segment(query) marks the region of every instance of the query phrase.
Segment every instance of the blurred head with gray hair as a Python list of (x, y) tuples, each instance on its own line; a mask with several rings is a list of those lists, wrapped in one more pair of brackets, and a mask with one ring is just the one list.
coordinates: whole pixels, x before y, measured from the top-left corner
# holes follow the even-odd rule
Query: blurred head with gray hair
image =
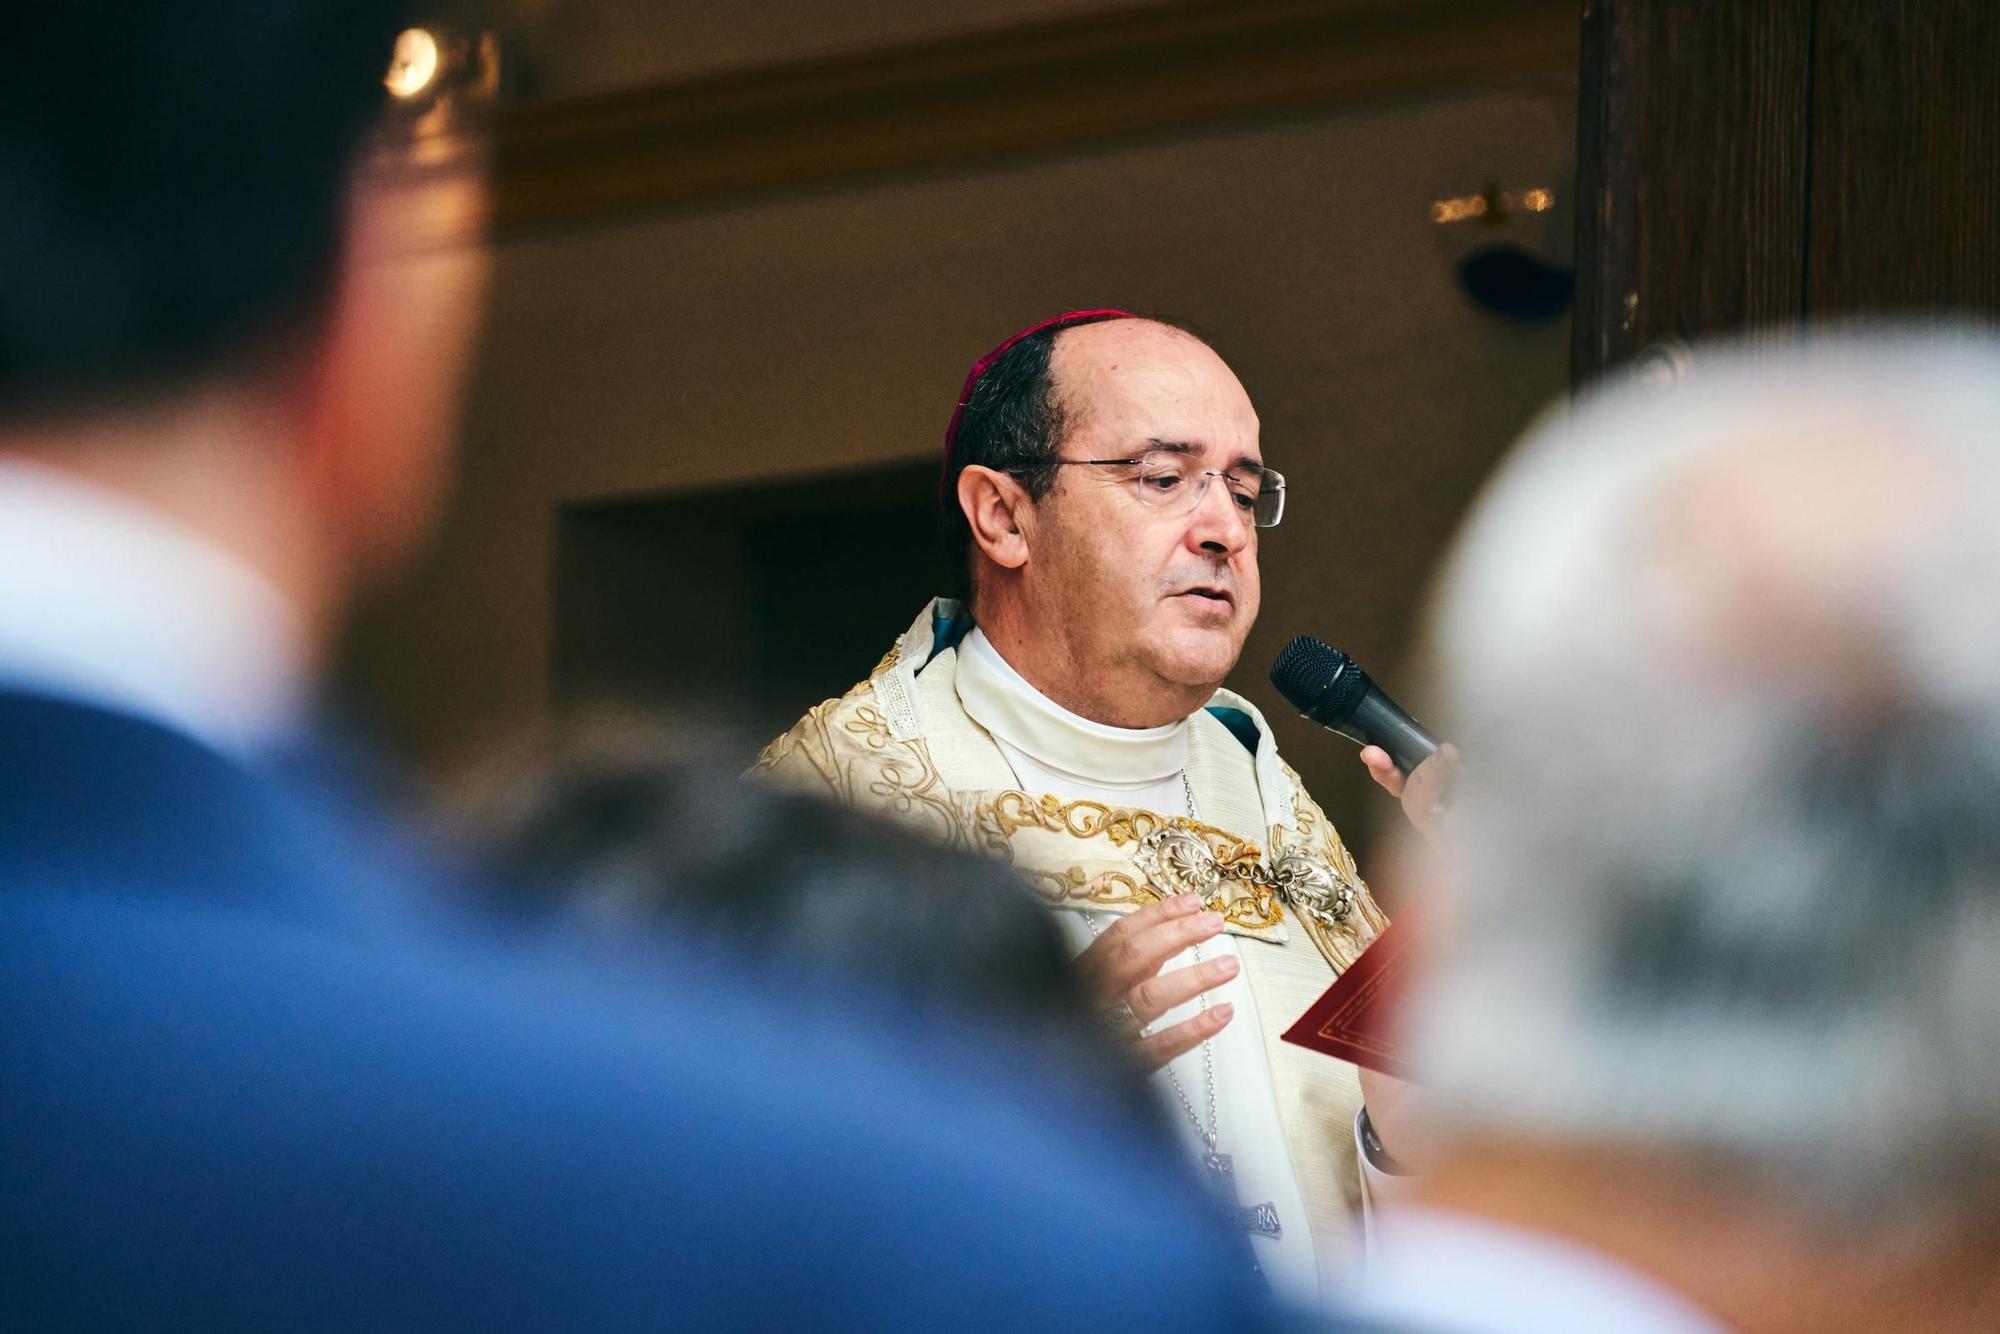
[(1756, 1197), (1830, 1235), (1922, 1239), (1992, 1221), (2000, 1203), (2000, 341), (1966, 332), (1841, 336), (1795, 346), (1699, 350), (1687, 380), (1605, 390), (1534, 429), (1480, 503), (1445, 571), (1432, 628), (1440, 709), (1467, 760), (1467, 780), (1453, 812), (1431, 967), (1412, 1014), (1420, 1063), (1449, 1136), (1643, 1150), (1702, 1168), (1708, 1187)]

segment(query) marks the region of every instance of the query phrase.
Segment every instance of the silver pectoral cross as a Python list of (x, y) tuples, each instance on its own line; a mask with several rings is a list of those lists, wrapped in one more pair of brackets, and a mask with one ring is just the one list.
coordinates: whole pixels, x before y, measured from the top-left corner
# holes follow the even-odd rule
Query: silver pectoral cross
[(1238, 1225), (1247, 1232), (1275, 1239), (1281, 1236), (1282, 1229), (1274, 1204), (1269, 1202), (1246, 1206), (1239, 1202), (1231, 1155), (1210, 1150), (1201, 1154), (1201, 1163), (1208, 1174), (1211, 1185), (1234, 1216)]

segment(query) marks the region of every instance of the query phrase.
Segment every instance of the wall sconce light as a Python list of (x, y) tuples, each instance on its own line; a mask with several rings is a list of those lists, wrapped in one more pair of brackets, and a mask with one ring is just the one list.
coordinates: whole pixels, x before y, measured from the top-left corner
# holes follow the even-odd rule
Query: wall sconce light
[(443, 53), (436, 34), (425, 28), (411, 28), (403, 31), (397, 37), (389, 68), (384, 81), (391, 95), (399, 101), (407, 102), (419, 99), (434, 89), (443, 71)]
[(457, 110), (470, 106), (481, 106), (497, 101), (501, 91), (501, 62), (499, 37), (491, 31), (468, 35), (437, 27), (416, 27), (399, 33), (383, 80), (394, 104), (413, 120), (415, 133), (426, 134), (446, 128)]

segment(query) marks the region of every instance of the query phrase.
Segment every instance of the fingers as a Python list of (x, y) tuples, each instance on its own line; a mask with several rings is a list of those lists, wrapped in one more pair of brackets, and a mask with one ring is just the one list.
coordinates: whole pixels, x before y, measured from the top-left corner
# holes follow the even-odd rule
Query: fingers
[[(1122, 917), (1105, 930), (1078, 959), (1106, 1007), (1124, 1002), (1141, 1027), (1237, 976), (1241, 964), (1233, 957), (1218, 958), (1162, 973), (1165, 963), (1194, 945), (1218, 935), (1226, 926), (1222, 914), (1202, 910), (1199, 896), (1188, 894), (1148, 905)], [(1220, 1031), (1234, 1015), (1234, 1007), (1226, 1002), (1208, 1006), (1194, 1017), (1139, 1040), (1135, 1047), (1148, 1068), (1157, 1069)]]
[(1447, 799), (1449, 785), (1457, 770), (1457, 751), (1448, 743), (1418, 766), (1409, 777), (1403, 797), (1406, 803), (1418, 807), (1427, 814), (1441, 813)]
[(1176, 1007), (1232, 979), (1241, 970), (1237, 958), (1224, 957), (1165, 972), (1139, 984), (1128, 993), (1127, 1002), (1141, 1028), (1149, 1024)]
[(1192, 892), (1148, 903), (1131, 913), (1120, 916), (1100, 935), (1100, 941), (1121, 939), (1173, 919), (1191, 915), (1201, 907), (1201, 898)]
[(1149, 974), (1142, 970), (1140, 958), (1134, 947), (1134, 940), (1150, 929), (1187, 917), (1199, 911), (1201, 904), (1200, 896), (1190, 893), (1150, 903), (1131, 913), (1118, 917), (1078, 956), (1077, 964), (1096, 990), (1101, 1004), (1108, 1006), (1122, 1000), (1132, 986)]
[(1417, 767), (1400, 798), (1404, 812), (1411, 825), (1427, 843), (1437, 846), (1443, 826), (1443, 820), (1450, 798), (1450, 789), (1459, 771), (1458, 754), (1448, 743)]
[(1128, 937), (1123, 950), (1109, 961), (1115, 971), (1112, 976), (1121, 996), (1158, 974), (1166, 963), (1191, 947), (1220, 934), (1225, 924), (1221, 914), (1208, 911), (1162, 923)]
[(1120, 918), (1079, 956), (1079, 964), (1094, 984), (1102, 1004), (1115, 1004), (1137, 985), (1156, 974), (1170, 958), (1188, 948), (1221, 932), (1224, 924), (1220, 914), (1199, 911), (1201, 901), (1197, 895), (1189, 894), (1147, 906)]
[(1401, 797), (1407, 780), (1384, 749), (1373, 744), (1362, 748), (1360, 758), (1374, 780), (1393, 796)]
[(1174, 1025), (1139, 1041), (1136, 1050), (1148, 1069), (1157, 1070), (1180, 1055), (1192, 1050), (1220, 1031), (1233, 1018), (1234, 1006), (1228, 1003), (1221, 1003), (1210, 1007), (1193, 1018)]

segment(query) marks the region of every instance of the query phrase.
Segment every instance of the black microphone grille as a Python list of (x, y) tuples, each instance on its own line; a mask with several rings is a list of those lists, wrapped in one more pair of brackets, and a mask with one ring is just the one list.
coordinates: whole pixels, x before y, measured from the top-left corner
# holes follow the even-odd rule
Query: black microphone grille
[(1270, 671), (1270, 679), (1275, 688), (1296, 708), (1305, 713), (1316, 703), (1331, 681), (1351, 664), (1346, 654), (1311, 636), (1301, 635), (1293, 639), (1279, 654)]

